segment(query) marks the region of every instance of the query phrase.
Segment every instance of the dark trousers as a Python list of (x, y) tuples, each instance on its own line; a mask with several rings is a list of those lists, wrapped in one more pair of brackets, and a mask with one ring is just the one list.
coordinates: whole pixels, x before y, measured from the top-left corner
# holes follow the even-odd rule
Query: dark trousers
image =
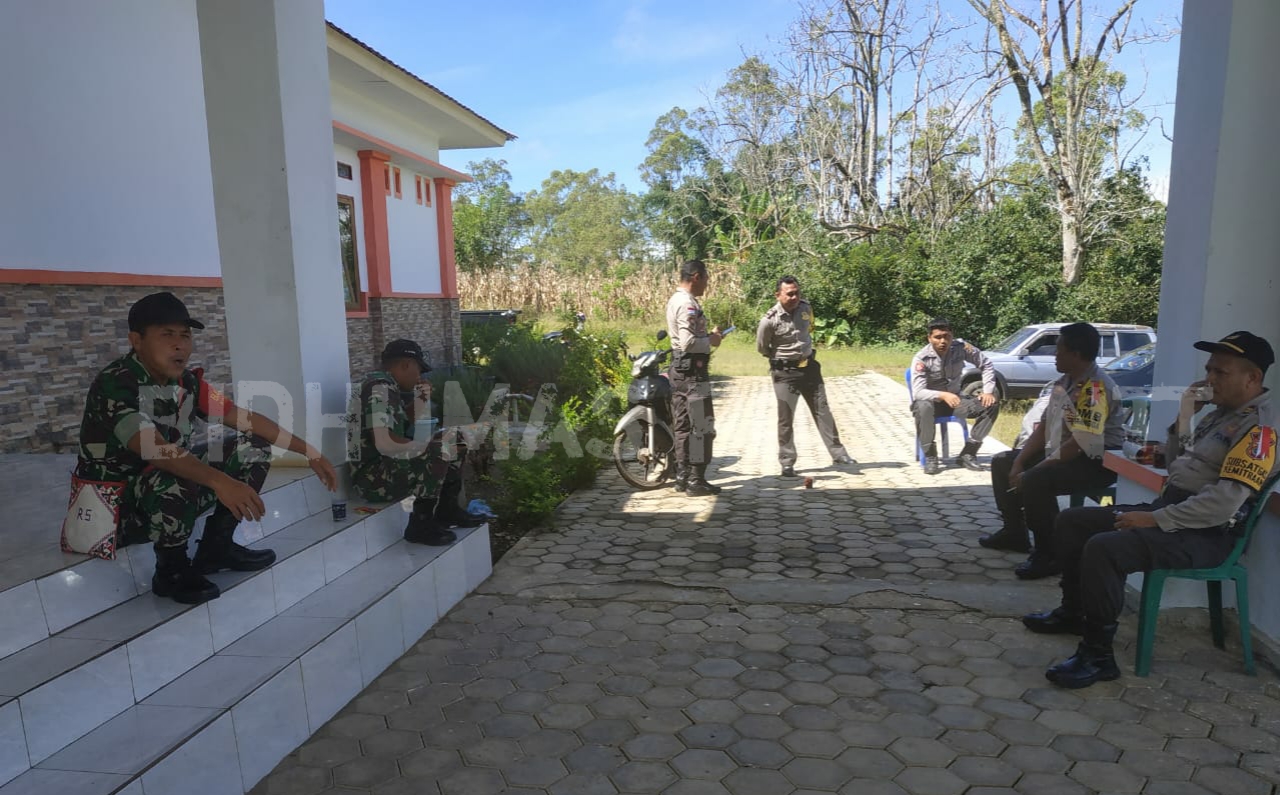
[(977, 445), (989, 434), (999, 414), (999, 401), (988, 407), (983, 407), (978, 398), (970, 396), (962, 398), (960, 403), (954, 410), (941, 400), (933, 399), (923, 399), (912, 401), (912, 412), (916, 419), (917, 435), (920, 446), (927, 451), (934, 443), (937, 417), (953, 416), (966, 420), (971, 419), (976, 420), (969, 434), (972, 444)]
[(1057, 496), (1106, 488), (1115, 482), (1116, 474), (1105, 468), (1100, 460), (1080, 455), (1066, 462), (1035, 468), (1043, 459), (1043, 455), (1035, 457), (1024, 471), (1018, 491), (1010, 492), (1009, 474), (1020, 449), (994, 454), (991, 464), (992, 482), (995, 501), (1004, 521), (1004, 532), (1023, 539), (1029, 528), (1034, 540), (1034, 558), (1047, 561), (1054, 558), (1053, 532), (1059, 513)]
[(808, 407), (824, 445), (833, 459), (848, 455), (841, 442), (825, 391), (819, 363), (811, 358), (805, 368), (777, 369), (771, 371), (777, 405), (777, 429), (780, 464), (784, 467), (793, 466), (798, 456), (794, 443), (793, 422), (801, 397)]
[(1165, 505), (1158, 499), (1155, 503), (1101, 508), (1084, 507), (1068, 509), (1058, 517), (1054, 534), (1056, 556), (1063, 569), (1061, 584), (1063, 609), (1083, 614), (1090, 623), (1111, 624), (1117, 620), (1123, 608), (1124, 584), (1128, 574), (1166, 568), (1203, 568), (1217, 566), (1226, 558), (1236, 541), (1234, 535), (1222, 528), (1188, 529), (1167, 533), (1156, 527), (1122, 530), (1114, 530), (1116, 511), (1150, 511)]
[(672, 390), (672, 408), (674, 429), (676, 463), (681, 466), (705, 466), (710, 462), (715, 434), (711, 384), (709, 378), (705, 373), (680, 373), (673, 367), (669, 373)]

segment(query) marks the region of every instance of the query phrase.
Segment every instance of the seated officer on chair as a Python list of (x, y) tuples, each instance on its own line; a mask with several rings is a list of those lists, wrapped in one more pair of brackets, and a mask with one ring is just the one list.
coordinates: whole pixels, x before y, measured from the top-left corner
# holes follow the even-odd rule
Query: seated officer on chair
[(1054, 384), (1043, 418), (1021, 448), (999, 453), (992, 458), (992, 482), (995, 500), (1005, 522), (999, 532), (978, 539), (983, 547), (1028, 552), (1028, 527), (1034, 536), (1035, 548), (1029, 559), (1014, 569), (1020, 579), (1039, 579), (1061, 572), (1053, 554), (1052, 533), (1059, 512), (1057, 496), (1103, 489), (1115, 483), (1116, 474), (1102, 466), (1103, 451), (1121, 449), (1123, 438), (1121, 396), (1115, 383), (1096, 363), (1100, 345), (1100, 334), (1088, 323), (1074, 323), (1061, 328), (1054, 361), (1061, 376)]
[[(1054, 531), (1055, 554), (1063, 569), (1061, 605), (1051, 611), (1023, 616), (1023, 624), (1033, 632), (1049, 634), (1082, 634), (1075, 655), (1046, 671), (1046, 679), (1062, 687), (1079, 688), (1120, 677), (1112, 646), (1123, 602), (1126, 575), (1159, 569), (1209, 568), (1221, 564), (1237, 542), (1234, 529), (1237, 519), (1247, 514), (1252, 500), (1275, 469), (1277, 434), (1269, 392), (1262, 384), (1266, 370), (1275, 360), (1268, 341), (1242, 330), (1218, 341), (1200, 341), (1194, 347), (1211, 353), (1205, 368), (1206, 380), (1192, 384), (1182, 395), (1178, 417), (1169, 429), (1166, 450), (1169, 477), (1159, 497), (1151, 503), (1100, 508), (1072, 508), (1059, 515)], [(1191, 418), (1208, 403), (1216, 406), (1192, 428)]]
[(414, 496), (413, 508), (403, 535), (406, 541), (441, 547), (457, 540), (449, 526), (474, 527), (484, 522), (458, 506), (462, 485), (460, 469), (464, 452), (445, 457), (441, 438), (415, 439), (415, 415), (429, 411), (432, 385), (423, 378), (430, 369), (420, 346), (411, 340), (399, 339), (387, 344), (381, 355), (381, 369), (365, 377), (355, 398), (359, 404), (351, 420), (360, 422), (351, 482), (363, 498), (377, 502), (394, 501)]
[[(962, 419), (975, 418), (975, 422), (968, 441), (955, 461), (969, 470), (982, 471), (975, 455), (999, 415), (999, 405), (995, 395), (996, 385), (994, 367), (981, 351), (969, 343), (954, 339), (950, 323), (946, 319), (936, 318), (928, 326), (928, 344), (915, 355), (911, 364), (911, 383), (912, 411), (916, 421), (918, 442), (925, 455), (925, 474), (934, 475), (941, 471), (935, 444), (936, 418), (952, 415)], [(982, 393), (978, 396), (960, 397), (962, 371), (966, 361), (981, 369)]]

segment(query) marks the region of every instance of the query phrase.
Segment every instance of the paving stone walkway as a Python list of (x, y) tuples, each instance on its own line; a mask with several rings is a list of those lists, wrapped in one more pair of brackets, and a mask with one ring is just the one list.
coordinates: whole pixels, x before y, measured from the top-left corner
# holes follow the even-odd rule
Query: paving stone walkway
[(1203, 630), (1162, 626), (1150, 678), (1132, 676), (1134, 618), (1124, 618), (1118, 644), (1126, 676), (1072, 693), (1047, 684), (1042, 670), (1073, 651), (1075, 639), (1028, 634), (1016, 617), (1056, 604), (1056, 588), (1049, 582), (1022, 583), (1011, 574), (1019, 556), (982, 549), (976, 539), (998, 525), (987, 476), (952, 467), (930, 479), (915, 465), (903, 386), (885, 377), (870, 374), (827, 380), (838, 424), (858, 468), (832, 468), (807, 415), (796, 424), (800, 474), (815, 478), (813, 490), (778, 476), (772, 390), (767, 378), (739, 378), (717, 383), (719, 435), (712, 478), (726, 488), (718, 498), (686, 499), (669, 490), (636, 494), (607, 469), (594, 489), (572, 496), (557, 514), (556, 530), (524, 539), (496, 567), (492, 578), (453, 610), (411, 650), (254, 790), (271, 795), (341, 792), (465, 795), (660, 793), (664, 795), (806, 795), (810, 793), (948, 795), (1109, 793), (1270, 795), (1280, 783), (1280, 690), (1273, 675), (1243, 676), (1237, 642), (1217, 651)]

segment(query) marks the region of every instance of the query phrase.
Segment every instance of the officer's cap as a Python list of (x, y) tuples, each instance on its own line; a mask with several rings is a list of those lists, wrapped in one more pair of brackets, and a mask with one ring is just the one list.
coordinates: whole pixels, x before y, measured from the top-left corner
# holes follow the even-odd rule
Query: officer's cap
[(128, 325), (131, 332), (141, 333), (151, 326), (176, 324), (202, 330), (206, 327), (200, 322), (191, 318), (184, 303), (170, 292), (160, 292), (148, 295), (140, 299), (131, 306), (128, 316)]
[(1193, 345), (1196, 349), (1212, 353), (1219, 352), (1239, 356), (1258, 366), (1264, 373), (1276, 361), (1272, 346), (1263, 338), (1246, 331), (1236, 331), (1217, 341), (1198, 341)]
[(400, 359), (409, 358), (415, 360), (423, 374), (432, 369), (427, 362), (424, 354), (419, 344), (411, 340), (405, 339), (397, 339), (387, 344), (381, 355), (382, 362), (387, 363)]

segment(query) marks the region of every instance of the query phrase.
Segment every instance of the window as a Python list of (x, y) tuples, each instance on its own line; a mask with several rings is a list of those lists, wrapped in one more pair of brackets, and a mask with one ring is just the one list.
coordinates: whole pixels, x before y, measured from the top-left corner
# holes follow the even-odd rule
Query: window
[(399, 168), (393, 168), (394, 176), (394, 194), (397, 199), (402, 198), (401, 179), (401, 173)]
[(390, 195), (392, 191), (391, 186), (391, 171), (388, 165), (384, 164), (384, 178), (386, 194)]
[(338, 162), (337, 165), (337, 174), (338, 178), (350, 180), (353, 179), (352, 165), (346, 163)]
[(423, 177), (424, 189), (424, 204), (427, 206), (431, 206), (432, 202), (432, 195), (431, 193), (433, 184), (431, 178), (427, 177)]
[(1035, 356), (1054, 356), (1056, 352), (1056, 348), (1058, 337), (1057, 333), (1052, 333), (1043, 335), (1031, 343), (1026, 355)]
[(1104, 333), (1100, 335), (1099, 359), (1108, 359), (1115, 358), (1118, 354), (1116, 347), (1116, 335), (1113, 333)]
[(337, 197), (340, 248), (345, 306), (348, 311), (362, 310), (356, 229), (356, 219), (354, 199), (350, 196), (341, 195)]
[(1134, 350), (1151, 342), (1151, 339), (1147, 333), (1143, 332), (1120, 332), (1119, 336), (1120, 340), (1120, 348), (1121, 352), (1126, 352)]
[(423, 190), (422, 179), (420, 175), (415, 175), (416, 201), (417, 204), (423, 204)]

